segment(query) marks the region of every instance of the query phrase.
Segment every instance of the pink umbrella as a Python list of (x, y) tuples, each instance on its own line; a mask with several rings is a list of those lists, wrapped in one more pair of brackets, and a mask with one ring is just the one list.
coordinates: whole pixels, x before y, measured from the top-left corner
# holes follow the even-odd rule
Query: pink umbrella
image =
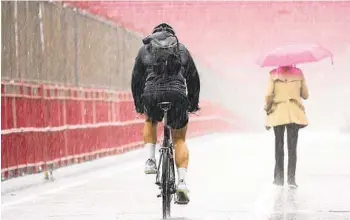
[(319, 61), (329, 56), (333, 65), (333, 54), (328, 50), (324, 48), (319, 45), (313, 44), (299, 44), (295, 45), (291, 45), (283, 47), (278, 48), (265, 55), (260, 57), (256, 63), (262, 67), (273, 66), (287, 66), (304, 63), (314, 62)]

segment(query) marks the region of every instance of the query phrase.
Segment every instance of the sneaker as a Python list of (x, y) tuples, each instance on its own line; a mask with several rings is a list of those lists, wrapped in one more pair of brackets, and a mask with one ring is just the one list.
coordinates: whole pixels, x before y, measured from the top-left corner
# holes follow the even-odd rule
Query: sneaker
[(146, 162), (145, 167), (145, 171), (144, 169), (145, 174), (157, 174), (157, 170), (156, 161), (153, 159), (148, 159)]
[(189, 199), (189, 191), (184, 181), (182, 180), (181, 179), (177, 187), (176, 194), (176, 199), (175, 201), (177, 204), (184, 205), (188, 204), (190, 200)]

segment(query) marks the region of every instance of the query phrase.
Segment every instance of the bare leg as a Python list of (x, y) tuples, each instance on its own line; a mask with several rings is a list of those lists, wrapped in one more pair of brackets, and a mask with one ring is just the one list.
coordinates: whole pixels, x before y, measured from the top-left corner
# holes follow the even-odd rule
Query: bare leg
[(152, 123), (152, 121), (148, 119), (145, 122), (143, 131), (144, 143), (145, 148), (148, 150), (149, 154), (148, 160), (146, 162), (145, 173), (148, 174), (155, 174), (157, 173), (156, 160), (155, 155), (155, 151), (157, 139), (157, 123)]
[(175, 149), (175, 159), (177, 168), (186, 168), (187, 170), (189, 159), (189, 151), (186, 144), (186, 140), (187, 124), (185, 127), (180, 129), (174, 130), (172, 130), (172, 136)]
[(143, 130), (144, 144), (156, 144), (157, 140), (157, 123), (152, 123), (152, 121), (148, 119), (146, 119)]
[(185, 181), (189, 159), (189, 151), (185, 142), (187, 129), (187, 125), (181, 129), (172, 130), (172, 136), (175, 149), (175, 159), (178, 172), (178, 178), (179, 182), (177, 188), (177, 203), (182, 204), (188, 204), (189, 200), (189, 196), (188, 194), (189, 192), (186, 185)]

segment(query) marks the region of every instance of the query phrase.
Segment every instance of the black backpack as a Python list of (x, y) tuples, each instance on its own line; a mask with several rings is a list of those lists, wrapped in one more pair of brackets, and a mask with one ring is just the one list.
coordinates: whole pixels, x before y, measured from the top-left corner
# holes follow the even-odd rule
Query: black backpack
[(148, 50), (149, 50), (152, 57), (153, 63), (153, 70), (156, 75), (161, 75), (165, 76), (176, 75), (181, 71), (182, 67), (178, 38), (174, 34), (164, 31), (160, 32), (157, 32), (149, 36), (143, 40), (143, 43), (147, 45)]

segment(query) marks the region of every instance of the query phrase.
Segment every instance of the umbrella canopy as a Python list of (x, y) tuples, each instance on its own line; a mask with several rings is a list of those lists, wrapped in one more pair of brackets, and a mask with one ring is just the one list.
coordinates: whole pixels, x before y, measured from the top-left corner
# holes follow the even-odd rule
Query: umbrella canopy
[(287, 66), (299, 64), (303, 63), (316, 62), (328, 57), (330, 57), (333, 64), (333, 54), (328, 50), (319, 45), (315, 44), (298, 44), (296, 45), (290, 45), (283, 47), (278, 48), (258, 58), (257, 63), (259, 65), (262, 67), (275, 66)]

